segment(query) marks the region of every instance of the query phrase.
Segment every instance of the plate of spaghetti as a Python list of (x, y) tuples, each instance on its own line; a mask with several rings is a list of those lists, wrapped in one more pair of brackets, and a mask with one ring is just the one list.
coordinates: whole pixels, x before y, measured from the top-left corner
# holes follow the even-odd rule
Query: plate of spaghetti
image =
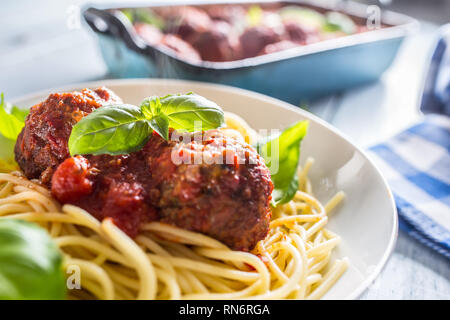
[(170, 80), (137, 80), (131, 79), (87, 83), (33, 94), (9, 103), (2, 97), (0, 108), (0, 275), (0, 299), (145, 299), (355, 299), (372, 283), (388, 259), (395, 242), (397, 231), (396, 211), (392, 195), (383, 177), (367, 156), (328, 124), (305, 111), (275, 99), (240, 89), (197, 82)]

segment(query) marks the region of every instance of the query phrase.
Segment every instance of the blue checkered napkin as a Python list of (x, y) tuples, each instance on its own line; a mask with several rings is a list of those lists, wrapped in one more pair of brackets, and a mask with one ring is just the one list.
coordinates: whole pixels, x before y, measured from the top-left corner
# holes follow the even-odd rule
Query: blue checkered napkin
[(421, 242), (450, 259), (450, 24), (440, 28), (439, 38), (431, 60), (422, 98), (421, 109), (426, 115), (422, 122), (399, 134), (387, 142), (374, 146), (369, 151), (385, 176), (394, 194), (399, 215), (400, 228)]
[(400, 227), (412, 236), (450, 259), (450, 118), (442, 115), (427, 115), (422, 122), (397, 135), (387, 142), (372, 147), (369, 152), (372, 157), (385, 176), (394, 194), (399, 215)]

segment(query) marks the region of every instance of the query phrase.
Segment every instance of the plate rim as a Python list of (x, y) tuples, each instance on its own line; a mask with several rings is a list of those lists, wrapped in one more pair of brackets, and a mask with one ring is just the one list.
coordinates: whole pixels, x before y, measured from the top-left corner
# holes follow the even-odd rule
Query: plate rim
[(368, 156), (367, 152), (352, 142), (352, 139), (331, 124), (308, 111), (295, 106), (287, 102), (256, 92), (244, 89), (221, 84), (211, 83), (199, 81), (159, 78), (128, 78), (126, 79), (108, 79), (82, 82), (78, 82), (62, 86), (48, 88), (39, 90), (11, 99), (11, 104), (16, 104), (23, 101), (47, 95), (52, 92), (71, 90), (75, 90), (81, 88), (89, 88), (101, 86), (107, 87), (110, 85), (118, 86), (143, 85), (160, 84), (164, 82), (171, 85), (193, 85), (221, 91), (225, 91), (241, 95), (249, 96), (256, 99), (263, 100), (298, 114), (315, 122), (329, 130), (343, 139), (361, 154), (373, 167), (380, 178), (384, 188), (387, 192), (392, 209), (393, 217), (393, 224), (388, 245), (377, 265), (370, 274), (354, 291), (341, 299), (344, 300), (353, 300), (359, 298), (370, 286), (380, 274), (386, 265), (394, 250), (398, 235), (398, 213), (393, 194), (388, 184), (386, 179), (379, 168), (373, 160)]

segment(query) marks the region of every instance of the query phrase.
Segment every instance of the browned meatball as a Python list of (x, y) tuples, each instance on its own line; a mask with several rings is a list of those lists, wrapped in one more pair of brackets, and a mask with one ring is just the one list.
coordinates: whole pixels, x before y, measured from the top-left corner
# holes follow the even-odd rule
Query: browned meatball
[(288, 35), (288, 36), (291, 41), (296, 42), (300, 44), (307, 44), (313, 42), (315, 42), (319, 40), (319, 35), (318, 30), (311, 28), (306, 27), (308, 26), (303, 26), (295, 22), (287, 22), (283, 24)]
[(256, 56), (269, 44), (277, 42), (283, 40), (283, 34), (275, 28), (272, 28), (262, 25), (249, 28), (240, 36), (240, 42), (242, 47), (242, 51), (243, 57), (247, 58)]
[(167, 47), (175, 52), (177, 56), (184, 60), (192, 62), (198, 62), (202, 60), (198, 52), (188, 43), (177, 36), (172, 34), (165, 34), (162, 39), (161, 44), (162, 45)]
[(176, 34), (186, 41), (190, 42), (189, 38), (196, 33), (202, 32), (208, 30), (212, 21), (208, 15), (203, 10), (189, 6), (181, 6), (179, 7), (168, 7), (159, 9), (158, 14), (165, 18), (165, 32)]
[(83, 117), (102, 105), (113, 103), (120, 103), (121, 101), (113, 92), (105, 88), (100, 88), (93, 91), (89, 89), (85, 89), (80, 92), (60, 93), (51, 94), (46, 100), (32, 107), (28, 116), (25, 122), (25, 126), (19, 135), (15, 147), (15, 157), (17, 162), (25, 174), (29, 178), (41, 178), (43, 183), (48, 184), (54, 171), (59, 164), (69, 157), (68, 145), (68, 141), (73, 125)]
[(134, 26), (137, 33), (149, 44), (153, 46), (164, 46), (172, 50), (182, 59), (193, 62), (197, 62), (201, 61), (200, 55), (190, 44), (183, 40), (178, 36), (174, 34), (163, 34), (160, 30), (153, 26), (148, 24), (143, 23), (139, 23)]
[(236, 250), (251, 250), (259, 240), (264, 239), (267, 234), (271, 216), (269, 203), (273, 187), (268, 169), (263, 160), (251, 146), (238, 138), (225, 136), (222, 131), (214, 130), (196, 135), (186, 134), (184, 142), (165, 141), (155, 133), (142, 150), (128, 155), (116, 156), (92, 156), (68, 158), (57, 168), (52, 180), (52, 193), (61, 203), (70, 203), (83, 207), (100, 220), (109, 217), (113, 219), (114, 223), (131, 236), (136, 236), (142, 223), (158, 220), (186, 229), (206, 234), (221, 241)]
[(216, 130), (204, 132), (201, 139), (188, 139), (187, 143), (178, 143), (169, 148), (163, 146), (167, 144), (161, 139), (152, 139), (145, 148), (153, 151), (152, 156), (148, 160), (153, 181), (160, 194), (156, 205), (159, 209), (161, 221), (186, 229), (204, 233), (223, 242), (233, 249), (240, 250), (251, 250), (259, 240), (264, 239), (267, 234), (271, 216), (269, 203), (273, 187), (268, 169), (263, 160), (252, 147), (242, 140), (226, 136), (223, 132)]
[(201, 57), (204, 61), (228, 61), (240, 59), (240, 44), (237, 38), (233, 34), (230, 26), (227, 22), (221, 21), (212, 24), (209, 30), (195, 34), (190, 39), (193, 47), (198, 50)]

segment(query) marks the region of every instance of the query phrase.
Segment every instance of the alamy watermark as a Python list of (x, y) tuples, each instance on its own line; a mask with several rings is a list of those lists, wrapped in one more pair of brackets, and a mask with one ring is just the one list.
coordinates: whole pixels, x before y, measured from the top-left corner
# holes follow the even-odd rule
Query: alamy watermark
[[(215, 130), (201, 131), (201, 121), (194, 122), (194, 132), (181, 132), (173, 131), (169, 136), (170, 141), (176, 142), (171, 151), (171, 160), (176, 165), (186, 164), (227, 165), (232, 165), (237, 166), (247, 164), (253, 165), (258, 163), (259, 157), (254, 149), (247, 145), (237, 132), (232, 132), (228, 129), (221, 132)], [(273, 140), (270, 144), (265, 146), (264, 155), (266, 161), (266, 165), (270, 166), (272, 174), (278, 172), (279, 164), (279, 147), (278, 140)], [(276, 136), (280, 134), (280, 130), (275, 129), (271, 130), (259, 130), (257, 135), (261, 137), (272, 136)]]
[(68, 276), (66, 281), (66, 285), (69, 290), (72, 290), (77, 289), (77, 290), (81, 289), (81, 270), (79, 266), (75, 264), (69, 264), (66, 269), (66, 273)]
[(366, 12), (367, 16), (366, 23), (366, 27), (370, 30), (372, 30), (381, 28), (381, 9), (379, 6), (375, 5), (371, 5), (367, 7)]

